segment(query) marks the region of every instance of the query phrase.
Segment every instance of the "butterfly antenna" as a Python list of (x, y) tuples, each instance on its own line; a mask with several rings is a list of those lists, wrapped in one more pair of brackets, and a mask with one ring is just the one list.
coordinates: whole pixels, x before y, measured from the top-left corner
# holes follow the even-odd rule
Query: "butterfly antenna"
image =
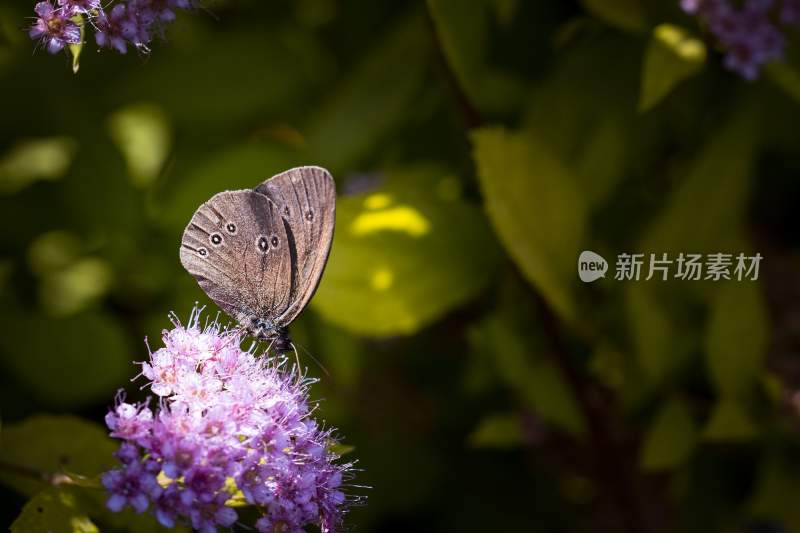
[[(316, 358), (302, 345), (298, 345), (314, 362), (322, 371), (328, 378), (331, 378), (331, 374), (321, 362)], [(294, 343), (292, 343), (292, 347), (295, 349), (295, 353), (297, 353), (297, 349)]]
[[(269, 356), (269, 355), (275, 342), (276, 342), (276, 339), (272, 339), (267, 346), (267, 347), (264, 353), (268, 358)], [(275, 355), (279, 355), (281, 354), (277, 354)]]
[(308, 368), (304, 369), (301, 366), (299, 355), (297, 348), (293, 341), (290, 344), (293, 350), (295, 355), (298, 380), (301, 380), (305, 369), (306, 372)]

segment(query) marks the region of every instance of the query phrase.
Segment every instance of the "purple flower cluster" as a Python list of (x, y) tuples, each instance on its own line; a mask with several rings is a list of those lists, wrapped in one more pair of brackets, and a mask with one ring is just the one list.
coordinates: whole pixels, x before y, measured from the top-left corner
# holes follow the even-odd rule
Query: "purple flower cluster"
[(199, 311), (194, 309), (187, 327), (179, 324), (163, 334), (164, 347), (151, 354), (150, 361), (142, 364), (142, 373), (159, 399), (158, 409), (152, 410), (146, 405), (126, 403), (120, 399), (105, 419), (113, 437), (124, 440), (116, 455), (122, 466), (104, 474), (101, 481), (110, 494), (107, 505), (114, 512), (130, 506), (139, 513), (149, 509), (165, 528), (185, 522), (198, 531), (215, 532), (217, 526), (231, 526), (237, 519), (236, 506), (254, 505), (261, 514), (254, 527), (261, 532), (302, 533), (305, 525), (315, 524), (324, 532), (337, 531), (349, 502), (342, 490), (343, 476), (347, 476), (352, 465), (337, 463), (338, 456), (329, 449), (335, 441), (330, 430), (322, 430), (310, 415), (307, 389), (311, 381), (287, 372), (279, 361), (240, 349), (240, 332), (222, 329), (217, 323), (199, 328)]
[(174, 20), (176, 9), (188, 9), (192, 7), (192, 0), (120, 0), (107, 10), (99, 0), (57, 0), (56, 5), (49, 0), (36, 3), (35, 12), (38, 17), (28, 33), (32, 39), (40, 39), (50, 53), (58, 53), (68, 44), (79, 44), (81, 40), (80, 25), (94, 27), (96, 44), (102, 48), (112, 48), (121, 53), (126, 53), (129, 44), (141, 51), (149, 51), (148, 45), (155, 36), (162, 36), (165, 25)]
[(63, 8), (56, 8), (47, 0), (36, 4), (34, 10), (38, 17), (35, 23), (29, 30), (30, 38), (40, 39), (49, 52), (54, 54), (62, 50), (66, 44), (78, 44), (81, 40), (81, 31), (77, 24), (71, 20), (71, 16)]
[(785, 44), (785, 40), (779, 26), (797, 26), (800, 22), (800, 0), (744, 0), (740, 7), (733, 6), (729, 0), (681, 0), (681, 6), (684, 11), (700, 18), (723, 48), (725, 53), (724, 64), (730, 70), (749, 80), (757, 79), (762, 66), (771, 61), (782, 57)]

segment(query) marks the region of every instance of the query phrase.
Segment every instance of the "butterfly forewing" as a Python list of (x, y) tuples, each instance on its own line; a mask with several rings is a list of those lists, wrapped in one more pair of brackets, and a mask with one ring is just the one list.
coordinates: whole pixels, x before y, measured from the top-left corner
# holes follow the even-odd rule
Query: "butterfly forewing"
[(286, 229), (290, 247), (292, 264), (291, 287), (290, 304), (273, 319), (277, 325), (286, 326), (304, 309), (316, 290), (327, 260), (333, 235), (335, 218), (335, 188), (333, 179), (326, 169), (310, 166), (292, 169), (272, 177), (256, 188), (257, 192), (267, 195), (276, 205)]
[(290, 305), (291, 293), (292, 260), (287, 234), (276, 205), (267, 196), (251, 190), (220, 192), (198, 209), (183, 234), (180, 256), (183, 265), (197, 280), (208, 296), (221, 308), (242, 323), (245, 316), (275, 317)]

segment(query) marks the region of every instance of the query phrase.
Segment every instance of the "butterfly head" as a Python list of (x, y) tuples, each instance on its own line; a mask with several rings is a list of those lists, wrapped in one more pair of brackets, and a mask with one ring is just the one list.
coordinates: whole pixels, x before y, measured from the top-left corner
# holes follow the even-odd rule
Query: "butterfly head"
[(249, 335), (259, 340), (268, 342), (273, 345), (274, 350), (279, 353), (283, 353), (291, 351), (291, 342), (289, 338), (287, 329), (276, 325), (269, 321), (254, 315), (249, 315), (239, 322), (244, 326)]
[(274, 337), (276, 328), (272, 323), (259, 317), (256, 315), (250, 315), (245, 317), (245, 320), (240, 320), (240, 323), (245, 326), (250, 335), (261, 340), (267, 340)]

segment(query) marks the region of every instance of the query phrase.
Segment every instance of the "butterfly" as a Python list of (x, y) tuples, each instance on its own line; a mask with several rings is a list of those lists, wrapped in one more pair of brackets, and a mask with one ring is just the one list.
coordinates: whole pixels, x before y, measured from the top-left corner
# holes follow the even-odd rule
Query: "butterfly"
[(305, 166), (287, 170), (268, 179), (254, 189), (220, 192), (198, 207), (181, 237), (180, 262), (213, 301), (240, 324), (252, 337), (270, 342), (277, 353), (287, 353), (292, 347), (287, 327), (304, 309), (317, 289), (331, 248), (335, 219), (335, 186), (331, 174), (321, 167)]

